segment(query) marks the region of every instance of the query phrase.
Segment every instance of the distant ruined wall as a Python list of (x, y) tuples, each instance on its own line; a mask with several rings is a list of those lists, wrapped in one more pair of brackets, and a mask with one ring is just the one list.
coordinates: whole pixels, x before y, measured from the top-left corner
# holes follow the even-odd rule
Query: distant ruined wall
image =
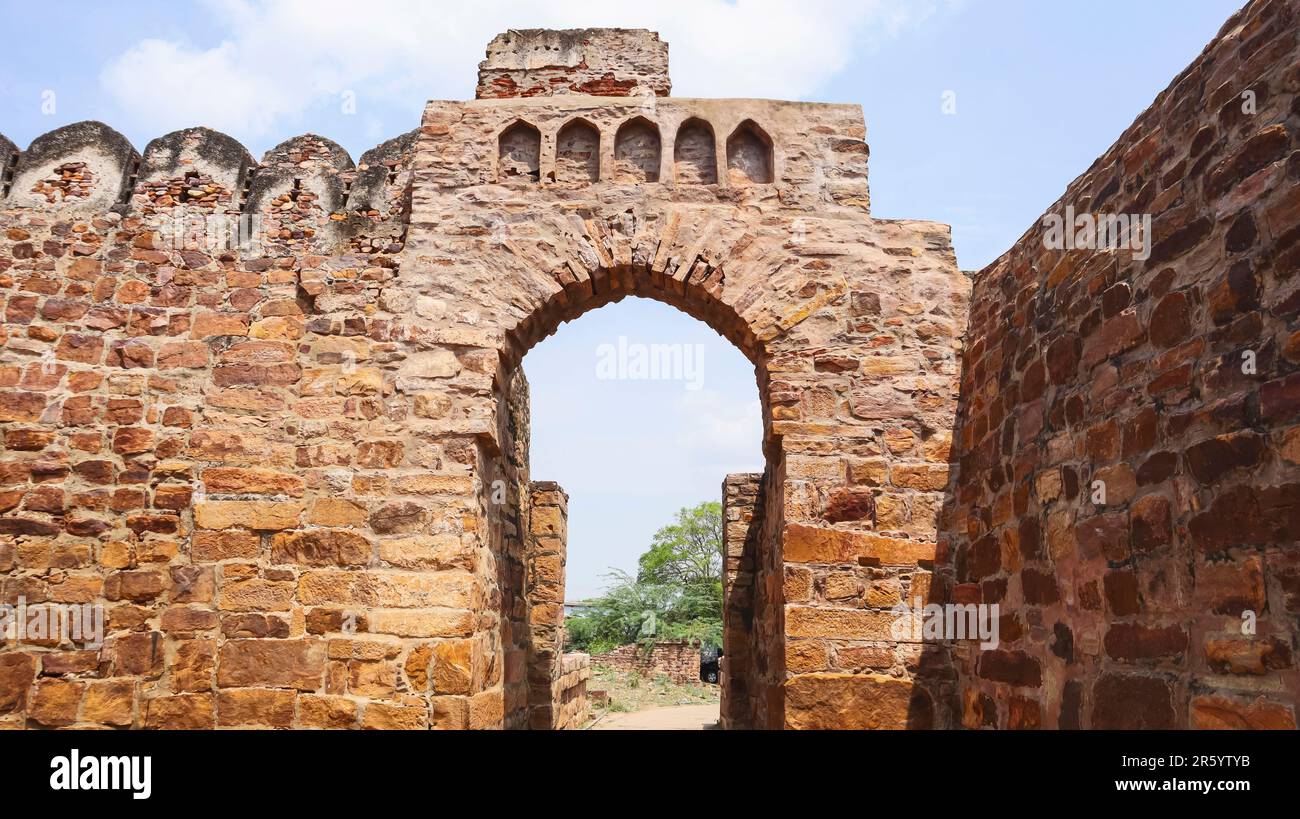
[(678, 684), (694, 684), (700, 682), (700, 647), (688, 641), (655, 641), (648, 647), (637, 644), (627, 644), (590, 658), (593, 664), (628, 673), (634, 672), (652, 676), (663, 675)]
[[(534, 641), (547, 636), (532, 619), (533, 600), (552, 591), (538, 585), (529, 568), (540, 546), (532, 527), (534, 506), (552, 499), (543, 488), (535, 494), (534, 488), (542, 486), (529, 481), (529, 449), (531, 441), (530, 387), (521, 368), (513, 373), (505, 386), (503, 427), (499, 433), (503, 451), (501, 469), (488, 488), (487, 506), (481, 510), (495, 525), (493, 530), (498, 536), (491, 541), (490, 553), (496, 570), (496, 592), (501, 599), (487, 601), (493, 610), (500, 612), (499, 632), (481, 649), (486, 656), (479, 662), (492, 663), (488, 659), (499, 641), (502, 663), (500, 674), (504, 691), (503, 728), (529, 728), (532, 710), (530, 677), (538, 663)], [(561, 498), (564, 492), (555, 487)]]
[(529, 526), (524, 564), (527, 580), (527, 628), (531, 634), (528, 640), (527, 684), (530, 726), (534, 728), (552, 728), (558, 723), (556, 683), (563, 674), (565, 566), (567, 551), (567, 494), (554, 482), (535, 482), (529, 485)]
[[(996, 650), (959, 647), (960, 723), (968, 728), (1295, 728), (1300, 676), (1296, 663), (1300, 588), (1300, 154), (1300, 5), (1289, 0), (1251, 2), (1048, 212), (1153, 214), (1153, 236), (1147, 260), (1122, 251), (1049, 250), (1042, 223), (1031, 228), (1011, 250), (976, 275), (956, 443), (959, 473), (950, 494), (946, 599), (1002, 605), (1001, 644)], [(1245, 612), (1257, 617), (1257, 631), (1242, 633)]]

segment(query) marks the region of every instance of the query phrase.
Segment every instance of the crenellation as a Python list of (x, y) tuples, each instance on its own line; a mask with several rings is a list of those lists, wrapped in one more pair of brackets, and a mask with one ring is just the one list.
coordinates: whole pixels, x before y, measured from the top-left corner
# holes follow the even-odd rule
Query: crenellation
[(20, 156), (14, 169), (6, 204), (11, 207), (29, 207), (47, 209), (64, 209), (89, 213), (106, 211), (123, 201), (140, 157), (125, 137), (102, 123), (87, 121), (65, 126), (38, 137)]
[(419, 130), (414, 130), (386, 141), (362, 154), (355, 177), (349, 187), (344, 220), (340, 226), (340, 232), (350, 248), (356, 251), (395, 254), (401, 251), (409, 221), (413, 158)]
[(202, 212), (238, 212), (242, 204), (243, 193), (255, 162), (246, 149), (232, 138), (206, 128), (197, 127), (173, 132), (150, 142), (145, 148), (131, 202), (132, 212), (145, 216), (180, 208)]
[(311, 133), (282, 142), (264, 155), (251, 180), (245, 212), (267, 220), (262, 229), (267, 239), (287, 247), (302, 245), (327, 250), (333, 247), (334, 229), (333, 220), (342, 218), (349, 186), (355, 178), (355, 165), (345, 149), (329, 140)]
[(0, 201), (4, 200), (7, 196), (14, 172), (21, 152), (8, 138), (0, 133)]
[[(843, 202), (860, 211), (865, 203), (865, 144), (861, 140), (860, 110), (855, 107), (782, 102), (774, 109), (769, 101), (663, 100), (648, 114), (639, 103), (616, 103), (608, 98), (572, 95), (555, 100), (488, 100), (494, 107), (480, 111), (471, 103), (456, 103), (459, 118), (483, 119), (496, 145), (456, 145), (464, 176), (484, 180), (501, 174), (502, 136), (519, 140), (504, 148), (516, 166), (503, 176), (520, 176), (563, 189), (583, 184), (646, 184), (660, 181), (681, 188), (681, 196), (698, 201), (702, 193), (689, 186), (748, 187), (751, 174), (733, 171), (719, 177), (717, 168), (753, 164), (759, 179), (780, 180), (788, 153), (793, 186), (820, 184), (824, 192), (807, 191), (808, 201)], [(326, 139), (309, 134), (280, 144), (255, 164), (237, 141), (206, 128), (185, 129), (151, 141), (140, 160), (123, 138), (99, 124), (84, 124), (86, 135), (99, 135), (123, 157), (109, 177), (137, 180), (128, 200), (129, 210), (149, 216), (182, 205), (193, 211), (256, 214), (290, 222), (288, 241), (310, 238), (318, 249), (372, 239), (358, 215), (371, 221), (406, 220), (405, 186), (416, 152), (419, 130), (394, 138), (370, 151), (359, 169), (343, 149)], [(39, 190), (26, 192), (47, 209), (73, 205), (87, 211), (100, 200), (87, 198), (103, 184), (101, 162), (76, 159), (48, 166), (48, 178), (31, 181)], [(62, 134), (62, 128), (32, 143), (40, 156), (52, 145), (89, 145)], [(814, 110), (826, 124), (811, 143), (794, 125)], [(790, 135), (783, 152), (770, 140), (759, 120)], [(33, 160), (15, 149), (11, 155), (24, 158), (12, 175), (31, 176)], [(395, 228), (371, 249), (395, 247), (402, 232)], [(581, 135), (582, 146), (559, 146), (561, 131)], [(814, 160), (823, 168), (821, 174), (803, 173), (803, 164)], [(316, 236), (322, 218), (338, 223)], [(721, 131), (733, 135), (721, 145), (712, 135)], [(711, 196), (724, 199), (738, 195), (715, 190)], [(746, 153), (744, 159), (727, 151), (727, 144)], [(705, 160), (710, 144), (717, 153), (712, 163)], [(581, 156), (581, 173), (567, 167)], [(185, 179), (198, 179), (199, 187), (184, 185)], [(689, 143), (678, 150), (679, 134)]]

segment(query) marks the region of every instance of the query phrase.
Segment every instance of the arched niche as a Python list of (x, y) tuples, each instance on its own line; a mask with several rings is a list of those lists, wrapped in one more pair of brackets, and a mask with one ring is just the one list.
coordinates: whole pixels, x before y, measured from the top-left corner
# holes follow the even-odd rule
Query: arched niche
[(696, 118), (691, 118), (682, 123), (677, 133), (674, 149), (674, 159), (675, 179), (678, 184), (698, 184), (709, 185), (717, 183), (717, 163), (715, 139), (712, 127), (706, 121)]
[(759, 184), (769, 184), (774, 181), (772, 140), (753, 120), (745, 120), (733, 132), (727, 142), (728, 182), (733, 186), (743, 186)]
[(556, 147), (555, 180), (562, 183), (590, 183), (598, 181), (600, 167), (600, 135), (595, 126), (583, 119), (577, 118), (564, 125), (557, 135)]
[(623, 124), (618, 130), (615, 141), (615, 181), (622, 183), (658, 182), (661, 154), (661, 141), (657, 126), (643, 117), (636, 117)]
[(498, 181), (504, 182), (513, 179), (522, 179), (538, 181), (540, 177), (540, 157), (541, 135), (537, 128), (520, 119), (500, 133), (498, 148)]

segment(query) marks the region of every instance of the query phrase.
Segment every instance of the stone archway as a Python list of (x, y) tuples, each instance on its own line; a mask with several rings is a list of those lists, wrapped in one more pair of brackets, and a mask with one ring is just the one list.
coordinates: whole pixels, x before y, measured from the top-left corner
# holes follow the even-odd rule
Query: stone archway
[[(413, 209), (398, 297), (415, 315), (406, 330), (410, 384), (428, 376), (424, 362), (439, 360), (436, 377), (420, 386), (436, 392), (437, 417), (416, 421), (415, 433), (461, 452), (465, 489), (451, 508), (471, 511), (469, 523), (494, 564), (479, 575), (484, 593), (477, 638), (484, 648), (483, 671), (467, 701), (472, 722), (525, 724), (527, 644), (518, 631), (533, 614), (526, 587), (527, 467), (517, 450), (520, 409), (514, 368), (527, 350), (561, 323), (627, 294), (655, 298), (700, 319), (732, 341), (755, 365), (763, 408), (766, 467), (760, 516), (738, 540), (733, 570), (746, 605), (733, 630), (751, 639), (733, 673), (746, 699), (728, 722), (739, 727), (829, 727), (930, 725), (931, 693), (915, 683), (921, 646), (891, 638), (892, 604), (927, 591), (943, 488), (968, 282), (955, 267), (946, 227), (929, 223), (874, 221), (866, 214), (865, 187), (848, 196), (851, 169), (860, 167), (860, 114), (848, 107), (660, 99), (653, 116), (666, 139), (690, 118), (707, 119), (720, 134), (760, 122), (772, 136), (774, 183), (712, 190), (659, 183), (621, 184), (610, 173), (615, 132), (646, 109), (637, 99), (576, 97), (429, 104), (416, 150)], [(541, 180), (549, 179), (554, 135), (577, 117), (601, 129), (602, 181), (578, 190), (516, 180), (494, 185), (462, 158), (496, 150), (490, 139), (523, 111), (543, 133)], [(805, 178), (795, 163), (808, 154), (841, 166), (837, 173)], [(826, 128), (809, 130), (805, 121), (819, 112)], [(673, 145), (665, 144), (660, 162), (672, 161)]]

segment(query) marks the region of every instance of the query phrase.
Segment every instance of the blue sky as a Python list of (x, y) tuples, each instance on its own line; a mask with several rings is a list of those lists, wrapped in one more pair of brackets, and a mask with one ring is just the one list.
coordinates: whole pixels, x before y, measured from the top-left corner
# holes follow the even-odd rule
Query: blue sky
[[(312, 130), (338, 141), (356, 158), (371, 145), (417, 126), (424, 100), (468, 98), (488, 39), (505, 28), (615, 25), (652, 28), (668, 40), (676, 96), (751, 96), (861, 103), (867, 124), (873, 214), (882, 218), (921, 218), (952, 224), (959, 265), (978, 270), (1010, 246), (1198, 53), (1240, 3), (1233, 0), (1094, 0), (1084, 3), (1013, 0), (866, 0), (855, 2), (760, 0), (600, 0), (450, 3), (387, 0), (347, 3), (325, 0), (91, 3), (0, 0), (0, 22), (10, 35), (0, 53), (0, 132), (23, 148), (37, 135), (72, 121), (98, 118), (124, 133), (138, 148), (167, 131), (203, 123), (239, 138), (256, 157), (289, 136)], [(715, 497), (725, 472), (761, 469), (757, 394), (751, 365), (705, 326), (659, 303), (631, 300), (590, 313), (535, 348), (523, 362), (533, 389), (533, 477), (560, 481), (571, 493), (569, 595), (578, 598), (597, 591), (608, 566), (631, 568), (653, 532), (679, 507)], [(616, 344), (620, 334), (631, 343), (703, 344), (700, 390), (678, 381), (599, 380), (595, 373), (600, 344)], [(953, 92), (957, 113), (943, 113), (944, 92)]]

